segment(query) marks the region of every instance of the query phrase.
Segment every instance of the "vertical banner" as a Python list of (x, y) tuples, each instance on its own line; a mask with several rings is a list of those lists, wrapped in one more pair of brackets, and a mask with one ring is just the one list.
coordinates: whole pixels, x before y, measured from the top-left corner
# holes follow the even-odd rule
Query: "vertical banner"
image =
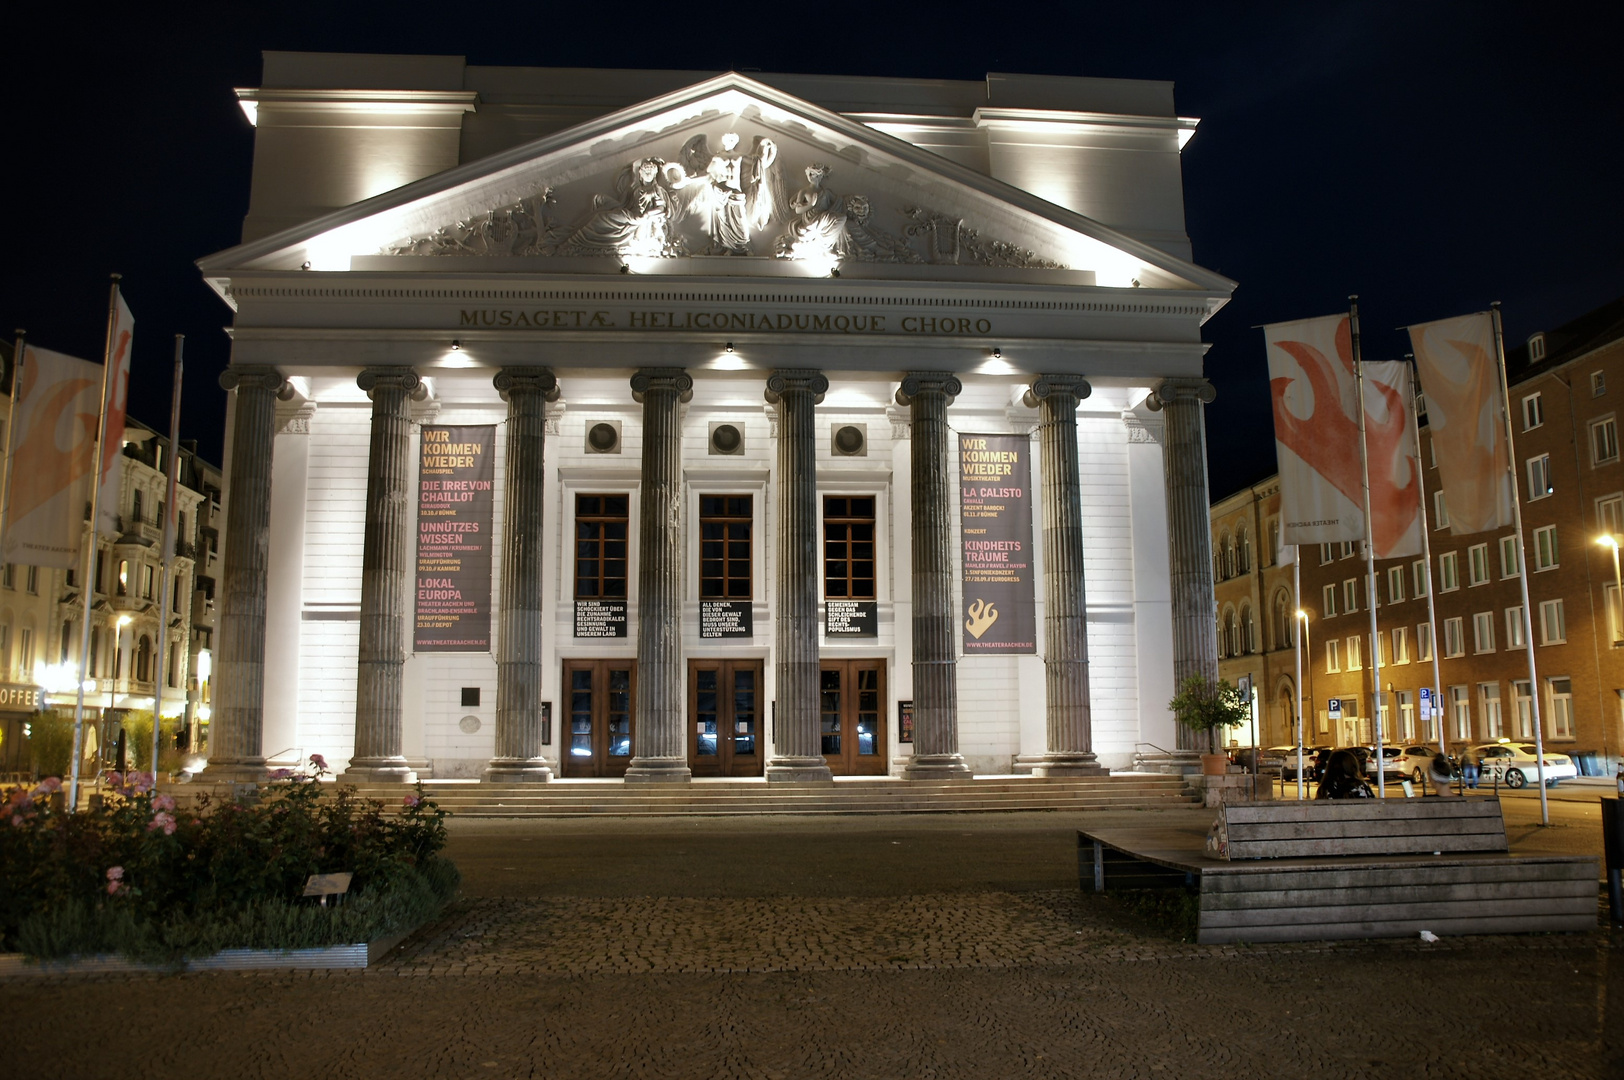
[(492, 545), (493, 541), (495, 425), (478, 426), (424, 426), (421, 432), (414, 647), (415, 652), (482, 652), (491, 650)]
[(118, 536), (122, 471), (116, 464), (122, 455), (133, 341), (133, 317), (120, 291), (115, 293), (116, 299), (108, 345), (106, 399), (104, 403), (99, 480), (100, 486), (98, 533)]
[(1264, 326), (1279, 468), (1284, 545), (1300, 545), (1365, 538), (1357, 411), (1358, 400), (1352, 356), (1350, 322), (1346, 314)]
[(79, 567), (86, 504), (90, 501), (96, 454), (95, 440), (102, 369), (97, 365), (62, 354), (27, 346), (19, 381), (12, 446), (14, 457), (3, 561), (44, 567), (71, 568)]
[(1422, 552), (1420, 483), (1412, 373), (1405, 361), (1361, 362), (1366, 423), (1366, 442), (1370, 484), (1372, 547), (1376, 559), (1419, 556)]
[(1509, 456), (1500, 415), (1502, 398), (1491, 314), (1478, 314), (1408, 327), (1425, 401), (1433, 447), (1453, 533), (1459, 535), (1512, 526), (1514, 520), (1508, 464)]
[(963, 623), (963, 647), (966, 654), (1035, 654), (1035, 595), (1031, 556), (1033, 515), (1030, 482), (1031, 439), (1025, 434), (959, 435)]

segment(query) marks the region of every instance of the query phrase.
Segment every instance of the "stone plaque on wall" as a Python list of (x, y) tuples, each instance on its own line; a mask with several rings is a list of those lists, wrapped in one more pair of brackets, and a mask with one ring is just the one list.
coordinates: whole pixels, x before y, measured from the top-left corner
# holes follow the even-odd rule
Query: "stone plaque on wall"
[(574, 611), (573, 636), (577, 638), (626, 638), (628, 634), (627, 602), (623, 601), (576, 600)]
[(828, 600), (825, 604), (825, 634), (832, 636), (877, 637), (877, 601), (850, 601)]
[(753, 603), (749, 601), (700, 601), (700, 637), (706, 639), (739, 638), (753, 638)]

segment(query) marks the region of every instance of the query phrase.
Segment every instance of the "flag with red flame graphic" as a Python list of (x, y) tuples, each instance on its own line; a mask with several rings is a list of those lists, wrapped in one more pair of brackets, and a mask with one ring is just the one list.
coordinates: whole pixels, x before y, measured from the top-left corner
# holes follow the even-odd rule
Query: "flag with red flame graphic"
[(133, 340), (133, 317), (120, 291), (115, 293), (113, 316), (106, 360), (108, 371), (100, 469), (100, 486), (98, 533), (116, 535), (118, 531), (122, 475), (117, 463), (123, 448), (123, 436), (126, 424), (127, 398)]
[[(1365, 527), (1359, 439), (1358, 402), (1349, 317), (1337, 315), (1264, 326), (1269, 369), (1282, 499), (1283, 543), (1294, 545), (1365, 539)], [(1419, 554), (1421, 548), (1419, 477), (1415, 456), (1413, 401), (1407, 372), (1395, 372), (1405, 365), (1365, 364), (1366, 443), (1369, 460), (1373, 549), (1379, 559)]]
[(91, 493), (102, 371), (100, 366), (59, 353), (27, 346), (18, 371), (8, 522), (3, 547), (5, 562), (46, 567), (71, 568), (79, 565), (85, 509)]
[(1503, 404), (1492, 319), (1488, 312), (1408, 327), (1427, 408), (1429, 427), (1453, 534), (1460, 535), (1507, 527), (1514, 523), (1509, 458), (1502, 415)]

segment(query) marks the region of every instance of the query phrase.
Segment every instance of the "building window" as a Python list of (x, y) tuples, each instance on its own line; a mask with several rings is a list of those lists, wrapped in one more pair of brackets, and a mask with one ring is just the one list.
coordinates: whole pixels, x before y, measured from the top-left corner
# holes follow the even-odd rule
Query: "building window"
[(64, 621), (61, 630), (59, 663), (65, 664), (69, 662), (73, 633), (73, 621)]
[(1595, 465), (1616, 462), (1619, 458), (1619, 448), (1616, 417), (1610, 416), (1590, 423), (1590, 437), (1593, 461)]
[(1539, 572), (1555, 568), (1559, 565), (1559, 554), (1556, 529), (1555, 524), (1534, 529), (1535, 551), (1535, 571)]
[(1252, 555), (1249, 532), (1243, 528), (1237, 532), (1238, 573), (1249, 573), (1251, 569)]
[(1359, 550), (1359, 541), (1347, 541), (1342, 543), (1341, 554), (1341, 558), (1349, 558), (1355, 556)]
[(1606, 381), (1604, 371), (1598, 370), (1591, 373), (1590, 377), (1591, 393), (1593, 397), (1599, 397), (1605, 395), (1606, 391)]
[(1471, 737), (1469, 689), (1464, 685), (1449, 686), (1450, 698), (1455, 729), (1454, 738), (1460, 741), (1468, 741)]
[(1412, 565), (1412, 573), (1413, 595), (1415, 599), (1424, 599), (1427, 595), (1427, 565), (1425, 560), (1416, 560)]
[(1526, 460), (1528, 483), (1527, 501), (1535, 501), (1554, 493), (1554, 482), (1551, 471), (1549, 454), (1543, 454)]
[(1508, 536), (1500, 539), (1499, 544), (1502, 569), (1502, 578), (1510, 578), (1519, 576), (1520, 568), (1520, 562), (1518, 556), (1517, 540), (1515, 536)]
[(1323, 608), (1322, 616), (1328, 618), (1337, 614), (1336, 605), (1336, 586), (1332, 585), (1323, 586), (1322, 601)]
[(1602, 532), (1616, 536), (1624, 532), (1624, 495), (1614, 494), (1596, 500), (1596, 512), (1598, 524)]
[(95, 577), (92, 584), (95, 592), (106, 593), (105, 580), (105, 552), (98, 550), (96, 554), (95, 569)]
[(1223, 613), (1218, 642), (1220, 658), (1226, 658), (1235, 654), (1236, 650), (1234, 644), (1235, 634), (1235, 614), (1233, 609), (1229, 608)]
[(1389, 597), (1389, 603), (1394, 604), (1403, 602), (1405, 598), (1405, 575), (1403, 566), (1395, 566), (1388, 569), (1387, 573)]
[(1391, 644), (1392, 662), (1396, 665), (1410, 663), (1408, 636), (1408, 627), (1401, 626), (1392, 628), (1391, 633), (1392, 646)]
[(1348, 579), (1343, 582), (1344, 613), (1353, 613), (1358, 611), (1359, 579)]
[(721, 600), (747, 600), (752, 598), (752, 536), (753, 516), (752, 495), (701, 495), (699, 499), (700, 557), (700, 595), (702, 599)]
[(1248, 605), (1244, 605), (1241, 610), (1240, 628), (1242, 651), (1246, 654), (1251, 654), (1257, 652), (1256, 628), (1252, 608)]
[(1333, 561), (1332, 543), (1322, 543), (1320, 546), (1320, 561), (1321, 565), (1326, 565)]
[(1361, 638), (1357, 636), (1349, 636), (1346, 641), (1346, 660), (1347, 670), (1362, 670), (1362, 659)]
[(118, 564), (116, 588), (116, 595), (123, 596), (127, 594), (129, 578), (129, 564), (128, 560), (120, 560)]
[(1459, 588), (1458, 567), (1458, 552), (1449, 552), (1439, 555), (1439, 577), (1438, 588), (1440, 592), (1451, 592)]
[(7, 562), (0, 566), (0, 584), (6, 589), (15, 589), (15, 568), (14, 564)]
[(1564, 603), (1562, 599), (1541, 601), (1539, 606), (1541, 627), (1541, 645), (1565, 643), (1565, 620)]
[(575, 509), (575, 600), (623, 599), (627, 598), (629, 515), (629, 494), (577, 494)]
[(1516, 738), (1533, 739), (1532, 706), (1532, 698), (1530, 690), (1530, 683), (1526, 680), (1513, 680), (1512, 685), (1513, 710), (1516, 724)]
[(25, 586), (26, 592), (32, 595), (38, 595), (39, 590), (38, 585), (38, 579), (39, 567), (30, 565), (26, 567), (25, 580)]
[(31, 678), (34, 665), (34, 653), (33, 630), (27, 627), (20, 629), (18, 637), (18, 671), (20, 678), (26, 680)]
[(825, 597), (832, 599), (873, 599), (876, 595), (876, 541), (875, 498), (830, 496), (824, 498), (824, 535)]
[(1506, 629), (1506, 634), (1508, 649), (1517, 649), (1524, 648), (1526, 644), (1524, 620), (1524, 610), (1521, 605), (1506, 608), (1504, 612)]
[(1427, 438), (1428, 467), (1436, 470), (1437, 466), (1435, 447), (1430, 437), (1430, 432)]
[(1537, 392), (1522, 398), (1523, 431), (1541, 427), (1543, 422), (1542, 396)]
[(1291, 608), (1288, 595), (1282, 591), (1277, 593), (1273, 612), (1274, 622), (1273, 631), (1275, 649), (1291, 648), (1294, 640), (1292, 625), (1295, 617)]
[(1341, 671), (1339, 656), (1339, 642), (1335, 640), (1326, 641), (1326, 673), (1335, 673)]
[(1569, 740), (1574, 739), (1574, 722), (1571, 681), (1568, 677), (1552, 677), (1547, 680), (1549, 707), (1549, 732), (1551, 738)]
[(1398, 700), (1400, 721), (1400, 735), (1403, 741), (1412, 743), (1415, 739), (1415, 709), (1412, 691), (1399, 691), (1395, 694)]
[(142, 595), (144, 599), (150, 600), (154, 599), (155, 568), (150, 565), (142, 565)]
[(1531, 335), (1528, 340), (1527, 344), (1530, 363), (1537, 363), (1543, 360), (1546, 354), (1546, 341), (1545, 336), (1542, 332)]
[(1433, 500), (1434, 504), (1433, 511), (1433, 529), (1438, 530), (1449, 528), (1449, 519), (1446, 501), (1444, 492), (1440, 490), (1434, 493)]
[(1503, 735), (1500, 690), (1498, 682), (1479, 683), (1479, 700), (1481, 713), (1484, 723), (1484, 734), (1486, 739), (1498, 739)]
[(1494, 632), (1494, 623), (1491, 612), (1480, 612), (1474, 614), (1474, 652), (1479, 653), (1486, 653), (1495, 651)]
[(1270, 555), (1272, 564), (1279, 565), (1282, 554), (1282, 534), (1279, 519), (1270, 519), (1268, 526)]
[(1486, 584), (1490, 579), (1488, 545), (1484, 543), (1470, 546), (1468, 550), (1468, 562), (1469, 584), (1475, 586)]
[(9, 671), (11, 666), (10, 632), (11, 628), (9, 624), (0, 624), (0, 671)]
[(135, 489), (132, 493), (132, 517), (137, 524), (143, 522), (143, 494), (141, 490)]
[(1417, 657), (1420, 662), (1426, 663), (1432, 661), (1433, 653), (1432, 624), (1429, 622), (1418, 624), (1417, 631)]
[(1443, 657), (1448, 658), (1456, 658), (1464, 655), (1464, 634), (1462, 617), (1452, 617), (1445, 620), (1444, 649)]

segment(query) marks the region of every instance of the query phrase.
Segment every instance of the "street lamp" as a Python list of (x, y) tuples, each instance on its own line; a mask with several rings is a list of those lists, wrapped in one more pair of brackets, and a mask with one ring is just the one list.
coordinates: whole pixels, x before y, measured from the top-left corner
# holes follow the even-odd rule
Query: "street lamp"
[(1615, 572), (1615, 603), (1609, 605), (1609, 612), (1612, 623), (1611, 629), (1613, 641), (1618, 643), (1624, 630), (1624, 573), (1621, 573), (1620, 544), (1618, 536), (1607, 534), (1597, 538), (1598, 545), (1610, 548)]

